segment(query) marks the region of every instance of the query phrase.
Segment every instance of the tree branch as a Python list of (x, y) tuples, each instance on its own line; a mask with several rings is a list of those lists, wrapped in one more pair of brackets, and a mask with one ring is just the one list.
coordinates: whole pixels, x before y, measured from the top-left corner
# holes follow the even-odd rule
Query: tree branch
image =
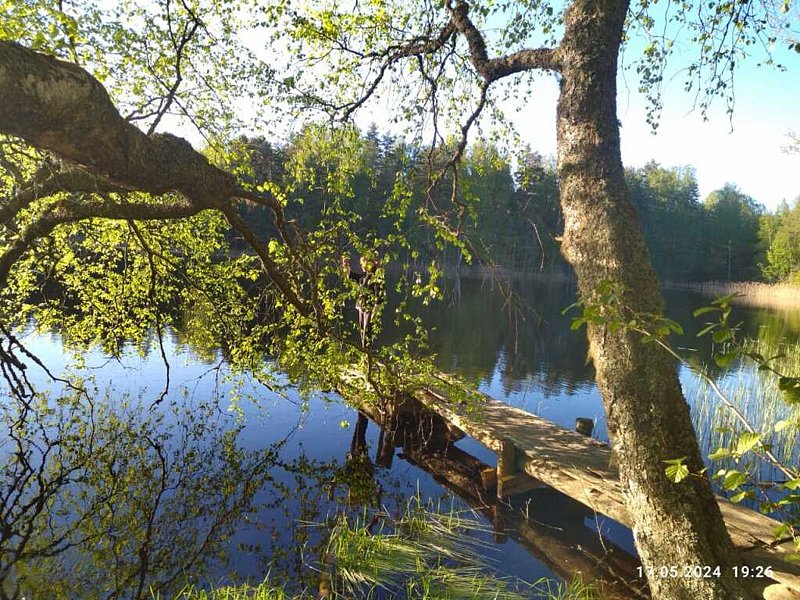
[(230, 207), (225, 207), (220, 209), (232, 227), (238, 232), (257, 254), (268, 276), (279, 289), (285, 298), (306, 317), (312, 312), (308, 305), (298, 297), (288, 281), (280, 271), (279, 267), (270, 256), (264, 243), (260, 242), (256, 236), (241, 217)]
[(464, 0), (457, 0), (454, 7), (451, 3), (447, 3), (451, 14), (451, 21), (456, 30), (464, 36), (468, 44), (471, 62), (479, 74), (489, 83), (512, 74), (537, 69), (559, 71), (560, 65), (554, 49), (550, 48), (526, 49), (504, 56), (492, 59), (488, 57), (487, 47), (483, 36), (468, 16), (469, 6)]
[[(48, 169), (49, 177), (40, 177), (38, 173), (12, 196), (6, 203), (0, 205), (0, 225), (4, 225), (18, 214), (22, 210), (38, 199), (45, 198), (59, 192), (78, 193), (123, 193), (131, 190), (97, 177), (81, 169), (69, 169), (65, 171), (52, 171)], [(42, 171), (42, 176), (46, 173)]]
[(183, 197), (170, 202), (155, 204), (103, 201), (99, 202), (95, 201), (89, 202), (79, 200), (73, 197), (56, 201), (26, 227), (0, 256), (0, 282), (5, 282), (12, 266), (34, 242), (49, 234), (59, 225), (92, 218), (98, 218), (120, 220), (167, 220), (189, 217), (204, 209)]
[(121, 117), (101, 83), (78, 66), (36, 52), (13, 42), (0, 41), (0, 86), (5, 100), (0, 104), (0, 131), (20, 137), (36, 147), (50, 150), (69, 160), (86, 166), (93, 172), (121, 185), (157, 195), (176, 190), (201, 207), (208, 207), (232, 196), (235, 185), (233, 176), (213, 166), (185, 140), (169, 134), (147, 135)]

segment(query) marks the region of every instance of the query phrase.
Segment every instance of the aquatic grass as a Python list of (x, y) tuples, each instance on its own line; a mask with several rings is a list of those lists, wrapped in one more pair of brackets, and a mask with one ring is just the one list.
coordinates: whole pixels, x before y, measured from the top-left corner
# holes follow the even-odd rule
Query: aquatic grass
[(706, 282), (667, 282), (663, 284), (664, 288), (675, 290), (684, 290), (697, 292), (707, 297), (717, 298), (734, 293), (739, 294), (732, 302), (742, 306), (764, 307), (778, 310), (785, 309), (792, 309), (800, 307), (800, 287), (788, 283), (772, 284), (753, 282), (730, 282), (708, 281)]
[[(512, 592), (497, 587), (498, 580), (490, 576), (471, 574), (468, 578), (456, 570), (442, 567), (409, 582), (404, 591), (405, 598), (416, 600), (512, 600), (537, 598), (543, 600), (602, 600), (596, 588), (579, 580), (575, 580), (567, 584), (546, 579), (542, 579), (532, 584), (526, 584), (524, 591)], [(317, 598), (316, 594), (304, 593), (288, 594), (284, 588), (264, 582), (258, 585), (229, 586), (206, 590), (193, 586), (187, 586), (170, 600), (312, 600)], [(361, 598), (371, 600), (378, 598), (375, 588), (370, 588), (362, 596), (349, 596), (336, 594), (331, 598)], [(162, 595), (154, 594), (152, 600), (167, 600)]]
[(422, 504), (418, 498), (412, 498), (404, 515), (394, 520), (384, 514), (378, 521), (361, 518), (351, 523), (341, 516), (334, 525), (328, 550), (333, 586), (341, 597), (376, 598), (386, 594), (397, 597), (431, 600), (448, 599), (482, 599), (513, 600), (532, 597), (516, 589), (530, 588), (530, 584), (490, 574), (486, 558), (480, 551), (485, 544), (476, 539), (478, 534), (489, 532), (488, 528), (473, 517), (471, 513)]
[[(191, 585), (187, 586), (170, 600), (301, 600), (314, 597), (305, 595), (288, 595), (283, 587), (273, 585), (266, 581), (258, 585), (250, 585), (228, 586), (207, 590)], [(165, 600), (161, 595), (155, 594), (152, 600)]]
[[(544, 579), (531, 583), (493, 573), (484, 552), (490, 544), (475, 537), (492, 531), (471, 513), (430, 501), (423, 504), (418, 496), (413, 496), (399, 517), (393, 518), (384, 511), (371, 515), (366, 509), (362, 515), (350, 520), (344, 514), (337, 516), (330, 531), (329, 543), (321, 566), (319, 591), (291, 593), (267, 580), (259, 585), (242, 585), (205, 590), (189, 585), (170, 600), (300, 600), (322, 597), (332, 600), (382, 600), (386, 598), (413, 600), (524, 600), (534, 598), (545, 600), (600, 600), (595, 587), (578, 579), (568, 583)], [(162, 596), (154, 595), (152, 600), (162, 600)]]
[[(778, 385), (778, 377), (769, 371), (758, 370), (755, 364), (740, 360), (728, 374), (717, 382), (731, 403), (755, 430), (763, 435), (763, 440), (771, 445), (771, 449), (783, 465), (794, 465), (800, 463), (800, 448), (797, 444), (797, 430), (791, 427), (775, 431), (775, 423), (800, 418), (800, 406), (792, 406), (786, 402)], [(725, 406), (721, 405), (707, 382), (696, 376), (690, 384), (694, 388), (691, 396), (694, 422), (703, 448), (709, 452), (721, 447), (726, 447), (736, 435), (740, 427), (737, 420)], [(791, 375), (800, 375), (800, 346), (782, 340), (759, 339), (747, 341), (747, 350), (767, 357), (780, 356), (771, 363), (778, 371)], [(763, 464), (760, 475), (766, 475), (772, 468)]]

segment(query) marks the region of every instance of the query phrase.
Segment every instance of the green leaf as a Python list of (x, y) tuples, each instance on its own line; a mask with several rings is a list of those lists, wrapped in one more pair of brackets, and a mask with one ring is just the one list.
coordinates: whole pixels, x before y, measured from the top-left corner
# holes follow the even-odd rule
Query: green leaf
[(715, 343), (722, 343), (729, 340), (733, 338), (731, 331), (727, 328), (713, 332), (712, 338)]
[(748, 480), (747, 474), (735, 470), (728, 470), (725, 475), (723, 481), (723, 488), (727, 490), (735, 490)]
[(782, 394), (785, 401), (789, 404), (793, 405), (800, 404), (800, 388), (795, 388), (791, 389), (783, 390)]
[(761, 438), (760, 434), (752, 432), (743, 432), (737, 441), (736, 446), (736, 453), (740, 456), (756, 447), (759, 443)]
[(729, 449), (720, 447), (714, 452), (708, 455), (708, 458), (713, 461), (722, 460), (720, 459), (726, 458), (731, 456), (731, 453)]
[(575, 318), (571, 323), (570, 328), (573, 332), (574, 331), (580, 328), (586, 321), (585, 319), (581, 318)]
[(716, 364), (721, 367), (730, 367), (738, 356), (738, 352), (732, 351), (721, 354), (715, 355), (714, 358)]
[(743, 295), (739, 292), (735, 292), (721, 297), (716, 298), (712, 300), (712, 304), (722, 307), (724, 307), (728, 305), (730, 301), (734, 299)]
[(782, 523), (774, 529), (773, 534), (774, 538), (779, 539), (784, 537), (790, 534), (792, 530), (791, 524), (786, 523)]
[(575, 308), (579, 308), (581, 306), (577, 303), (573, 303), (563, 309), (561, 312), (562, 315), (565, 315), (573, 309)]
[(779, 432), (792, 425), (792, 422), (788, 420), (781, 420), (777, 422), (776, 422), (774, 426), (774, 430), (775, 432)]
[(759, 511), (763, 514), (767, 514), (777, 509), (777, 506), (772, 502), (761, 502), (759, 506)]
[(697, 309), (693, 312), (693, 317), (698, 317), (704, 314), (715, 311), (720, 311), (721, 309), (717, 306), (704, 306)]
[(747, 491), (741, 491), (731, 496), (730, 501), (734, 503), (738, 503), (740, 502), (747, 497), (753, 494)]
[(682, 326), (674, 320), (663, 317), (662, 320), (665, 325), (669, 331), (666, 333), (672, 332), (682, 336), (684, 332)]
[(674, 464), (669, 466), (665, 469), (665, 473), (668, 479), (674, 483), (678, 483), (686, 478), (689, 474), (689, 470), (687, 466), (682, 464)]
[(785, 401), (789, 404), (800, 404), (800, 378), (794, 377), (780, 377), (778, 384), (779, 390), (781, 391)]
[(785, 482), (783, 485), (784, 488), (794, 491), (795, 490), (800, 489), (800, 479), (793, 479)]
[(713, 323), (708, 325), (704, 328), (698, 332), (697, 337), (701, 337), (707, 334), (720, 326), (720, 324), (718, 323)]

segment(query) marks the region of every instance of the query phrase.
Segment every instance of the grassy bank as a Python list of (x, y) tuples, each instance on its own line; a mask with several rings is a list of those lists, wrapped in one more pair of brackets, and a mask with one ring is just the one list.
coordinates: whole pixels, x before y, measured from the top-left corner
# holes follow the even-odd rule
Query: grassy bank
[(393, 518), (384, 511), (353, 518), (341, 515), (326, 525), (330, 531), (330, 539), (321, 564), (311, 567), (319, 572), (317, 589), (288, 590), (268, 579), (258, 585), (241, 585), (204, 589), (190, 584), (173, 597), (154, 595), (152, 600), (301, 600), (323, 598), (327, 600), (401, 598), (412, 600), (524, 600), (532, 598), (552, 600), (593, 600), (599, 597), (594, 586), (575, 579), (569, 584), (543, 579), (530, 583), (496, 573), (479, 550), (483, 547), (479, 534), (490, 534), (490, 529), (472, 513), (420, 502), (419, 497), (409, 499), (405, 514)]
[(793, 286), (788, 284), (771, 284), (752, 282), (729, 282), (712, 281), (699, 283), (679, 282), (664, 282), (664, 288), (678, 290), (685, 290), (700, 293), (710, 298), (723, 296), (734, 293), (741, 294), (733, 303), (749, 306), (779, 309), (791, 309), (800, 308), (800, 287)]
[[(247, 585), (226, 587), (213, 590), (204, 590), (192, 587), (187, 587), (171, 600), (315, 600), (320, 596), (312, 593), (289, 595), (281, 588), (266, 582), (256, 586)], [(538, 586), (531, 589), (533, 595), (528, 597), (546, 600), (601, 600), (592, 587), (576, 582), (566, 587), (541, 581)], [(443, 593), (439, 590), (434, 588), (411, 593), (405, 597), (420, 600), (495, 600), (504, 598), (503, 592), (486, 589), (463, 590), (461, 593), (452, 591)], [(352, 598), (336, 594), (329, 599), (342, 598)], [(156, 596), (153, 600), (165, 600), (161, 597)]]

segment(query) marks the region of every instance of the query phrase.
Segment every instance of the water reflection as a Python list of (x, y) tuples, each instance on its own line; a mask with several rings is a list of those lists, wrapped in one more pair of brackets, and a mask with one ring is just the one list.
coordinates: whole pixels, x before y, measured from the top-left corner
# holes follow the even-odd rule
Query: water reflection
[[(577, 546), (593, 555), (612, 547), (606, 559), (619, 570), (628, 563), (631, 536), (547, 490), (537, 490), (514, 507), (499, 506), (479, 476), (495, 457), (472, 440), (442, 439), (434, 448), (415, 442), (410, 432), (384, 422), (380, 428), (337, 401), (318, 398), (304, 401), (292, 390), (277, 394), (251, 382), (231, 380), (218, 351), (196, 330), (175, 333), (168, 349), (176, 385), (161, 405), (150, 407), (164, 382), (157, 351), (148, 356), (126, 355), (122, 363), (110, 363), (100, 354), (89, 355), (84, 373), (98, 379), (86, 382), (88, 397), (52, 385), (25, 405), (7, 394), (0, 409), (5, 435), (0, 438), (2, 509), (0, 517), (0, 573), (3, 597), (84, 598), (149, 598), (151, 588), (167, 594), (190, 582), (217, 585), (243, 580), (261, 581), (266, 573), (296, 589), (317, 590), (331, 523), (342, 514), (357, 515), (379, 508), (400, 515), (409, 497), (444, 498), (461, 508), (474, 510), (498, 529), (498, 540), (488, 537), (486, 554), (503, 573), (528, 578), (567, 576), (581, 564)], [(458, 296), (452, 281), (445, 302), (423, 309), (440, 369), (460, 373), (493, 395), (572, 428), (576, 416), (596, 417), (603, 437), (602, 413), (583, 334), (569, 331), (570, 318), (560, 312), (575, 299), (572, 286), (519, 280), (511, 283), (511, 297), (488, 280), (462, 278)], [(798, 314), (738, 308), (733, 317), (746, 332), (770, 343), (782, 338), (795, 345), (800, 335)], [(685, 334), (674, 343), (707, 359), (710, 348), (695, 335), (703, 323), (691, 318), (692, 310), (707, 301), (684, 293), (667, 295), (669, 315), (684, 326)], [(56, 337), (29, 335), (28, 345), (52, 367), (64, 360), (64, 351)], [(740, 373), (736, 366), (716, 371), (723, 379)], [(607, 539), (597, 541), (598, 527)]]
[(243, 425), (231, 423), (214, 402), (196, 401), (188, 396), (173, 398), (161, 410), (150, 410), (137, 398), (115, 394), (112, 388), (100, 397), (78, 392), (43, 394), (28, 403), (10, 400), (2, 404), (2, 422), (9, 435), (2, 444), (2, 469), (0, 477), (3, 493), (0, 578), (5, 598), (141, 598), (149, 594), (149, 589), (173, 589), (184, 584), (187, 573), (200, 577), (231, 560), (225, 546), (244, 515), (252, 511), (255, 493), (269, 481), (284, 439), (261, 449), (245, 450), (236, 443)]

